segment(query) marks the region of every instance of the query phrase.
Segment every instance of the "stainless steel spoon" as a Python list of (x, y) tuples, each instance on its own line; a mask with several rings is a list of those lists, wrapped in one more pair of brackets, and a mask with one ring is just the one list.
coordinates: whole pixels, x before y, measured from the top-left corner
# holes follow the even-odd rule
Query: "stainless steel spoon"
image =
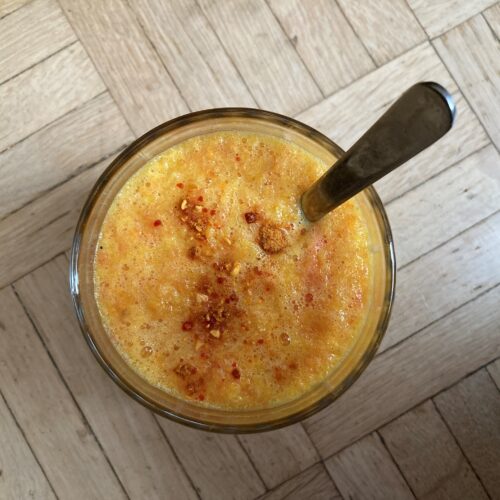
[(349, 150), (319, 179), (303, 194), (301, 202), (303, 211), (307, 219), (313, 222), (320, 219), (329, 212), (362, 190), (390, 172), (438, 140), (452, 127), (456, 113), (456, 107), (453, 98), (445, 88), (435, 82), (420, 82), (409, 88)]

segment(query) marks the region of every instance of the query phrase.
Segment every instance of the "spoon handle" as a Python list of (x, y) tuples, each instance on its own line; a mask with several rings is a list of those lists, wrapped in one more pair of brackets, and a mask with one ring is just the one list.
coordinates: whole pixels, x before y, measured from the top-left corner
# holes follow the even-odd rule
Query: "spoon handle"
[(455, 104), (449, 92), (439, 84), (432, 82), (421, 82), (410, 87), (334, 165), (302, 195), (302, 208), (307, 219), (315, 222), (353, 196), (414, 156), (438, 140), (452, 127), (456, 112)]

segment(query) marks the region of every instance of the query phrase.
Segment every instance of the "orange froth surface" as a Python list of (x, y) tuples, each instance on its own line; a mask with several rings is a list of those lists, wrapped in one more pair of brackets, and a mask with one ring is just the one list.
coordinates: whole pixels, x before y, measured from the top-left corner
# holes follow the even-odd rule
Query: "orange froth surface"
[(354, 198), (315, 224), (306, 223), (300, 210), (300, 196), (328, 167), (296, 145), (270, 136), (225, 132), (196, 137), (171, 148), (149, 162), (128, 180), (114, 200), (104, 220), (95, 255), (95, 294), (105, 329), (120, 353), (140, 375), (152, 384), (180, 398), (204, 405), (231, 410), (266, 408), (294, 400), (326, 378), (355, 343), (369, 305), (370, 263), (367, 228)]

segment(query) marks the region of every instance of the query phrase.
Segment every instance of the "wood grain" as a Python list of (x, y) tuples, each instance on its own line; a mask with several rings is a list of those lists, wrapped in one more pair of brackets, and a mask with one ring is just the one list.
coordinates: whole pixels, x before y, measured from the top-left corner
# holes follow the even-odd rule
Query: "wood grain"
[(497, 305), (500, 299), (500, 286), (471, 302), (402, 343), (376, 357), (358, 381), (338, 400), (325, 410), (305, 421), (305, 427), (323, 458), (327, 457), (347, 446), (462, 378), (467, 374), (500, 355), (500, 337), (499, 333), (500, 315)]
[(319, 458), (310, 439), (300, 424), (278, 430), (264, 433), (240, 436), (239, 440), (248, 453), (265, 484), (268, 488), (272, 488), (298, 474), (317, 462)]
[(0, 498), (7, 500), (15, 500), (27, 498), (56, 499), (48, 482), (8, 409), (3, 399), (0, 395), (0, 479)]
[(340, 500), (342, 499), (335, 486), (322, 464), (317, 464), (303, 472), (261, 497), (260, 500), (301, 500), (305, 499), (312, 500)]
[(140, 135), (159, 124), (187, 112), (188, 108), (152, 46), (125, 0), (111, 0), (104, 2), (97, 0), (89, 0), (85, 2), (78, 0), (60, 0), (61, 4), (79, 38), (85, 46), (99, 72), (135, 134)]
[(434, 42), (435, 47), (457, 82), (495, 144), (500, 149), (500, 54), (500, 42), (491, 30), (483, 17), (479, 15), (473, 18), (442, 36)]
[(496, 35), (497, 38), (500, 38), (500, 3), (497, 3), (482, 13), (487, 22)]
[(318, 84), (324, 95), (328, 95), (345, 86), (373, 69), (375, 65), (344, 16), (337, 3), (327, 0), (318, 0), (313, 3), (306, 3), (299, 0), (290, 0), (286, 2), (278, 0), (270, 0), (269, 4), (272, 10), (294, 45), (298, 53)]
[(480, 500), (489, 498), (451, 434), (432, 403), (428, 401), (384, 427), (379, 431), (383, 437), (385, 443), (415, 494), (417, 498), (436, 499), (450, 499), (467, 498)]
[(325, 464), (343, 498), (383, 500), (395, 499), (399, 500), (414, 499), (412, 493), (388, 452), (377, 434), (371, 434), (327, 460)]
[(0, 17), (6, 16), (8, 14), (20, 8), (24, 5), (28, 3), (33, 0), (2, 0), (0, 3)]
[[(162, 434), (151, 412), (138, 404), (123, 393), (98, 366), (80, 332), (68, 290), (68, 262), (66, 256), (60, 256), (15, 283), (15, 289), (34, 322), (54, 360), (113, 465), (130, 498), (182, 498), (197, 498), (194, 491)], [(50, 308), (47, 308), (46, 296), (50, 296)]]
[(247, 84), (258, 105), (263, 108), (291, 115), (299, 112), (321, 99), (321, 92), (297, 54), (268, 7), (264, 0), (257, 0), (250, 2), (243, 0), (228, 0), (224, 2), (218, 2), (211, 0), (200, 0), (200, 4), (229, 55)]
[[(449, 74), (430, 45), (425, 43), (383, 66), (304, 112), (298, 115), (298, 119), (320, 130), (346, 149), (351, 146), (408, 87), (419, 81), (438, 81), (454, 94), (459, 112), (459, 117), (453, 129), (437, 143), (384, 178), (375, 185), (383, 200), (387, 202), (399, 196), (482, 147), (488, 144), (489, 140), (474, 114), (462, 97)], [(360, 110), (360, 103), (364, 104)]]
[(0, 288), (22, 276), (69, 248), (71, 244), (75, 228), (81, 209), (90, 189), (104, 169), (111, 162), (110, 158), (76, 176), (67, 182), (47, 192), (32, 202), (0, 221)]
[(167, 3), (160, 0), (134, 0), (133, 5), (146, 33), (152, 41), (170, 74), (179, 87), (183, 97), (192, 111), (214, 107), (236, 106), (255, 107), (255, 102), (199, 6), (195, 0), (173, 0)]
[(80, 44), (77, 42), (54, 55), (32, 68), (6, 82), (0, 86), (0, 115), (2, 119), (0, 123), (0, 152), (5, 149), (101, 93), (106, 89)]
[(340, 6), (356, 32), (375, 61), (378, 66), (382, 65), (427, 39), (426, 35), (418, 23), (405, 0), (380, 0), (376, 2), (368, 2), (361, 0), (338, 0)]
[(402, 341), (413, 333), (423, 328), (491, 288), (500, 282), (500, 255), (498, 251), (500, 240), (498, 229), (500, 222), (500, 214), (497, 214), (465, 232), (398, 272), (397, 277), (397, 291), (393, 311), (388, 331), (379, 350), (381, 352), (397, 343)]
[(252, 499), (264, 492), (265, 488), (248, 458), (235, 436), (209, 433), (188, 428), (163, 418), (158, 417), (159, 422), (172, 445), (176, 451), (179, 459), (188, 473), (200, 495), (204, 499)]
[[(321, 0), (314, 2), (267, 0), (151, 0), (0, 0), (0, 290), (0, 420), (0, 498), (140, 498), (263, 499), (420, 498), (499, 498), (500, 330), (500, 213), (498, 164), (500, 100), (499, 63), (500, 5), (492, 0), (383, 0), (376, 2)], [(234, 437), (198, 432), (157, 417), (122, 393), (97, 365), (80, 334), (67, 291), (67, 255), (79, 211), (93, 183), (119, 149), (156, 124), (192, 110), (221, 106), (258, 106), (297, 116), (349, 148), (408, 86), (422, 80), (437, 80), (453, 93), (459, 110), (454, 128), (441, 141), (376, 184), (387, 208), (395, 234), (398, 265), (397, 292), (391, 322), (378, 354), (362, 377), (334, 404), (305, 423), (269, 433)], [(330, 476), (320, 458), (326, 459), (334, 479)]]
[(2, 194), (0, 201), (0, 218), (21, 207), (54, 186), (59, 184), (120, 149), (133, 140), (133, 135), (108, 92), (89, 101), (79, 108), (67, 114), (0, 154), (0, 190)]
[(12, 77), (75, 41), (77, 38), (55, 0), (35, 0), (35, 1), (18, 10), (0, 21), (0, 83)]
[[(471, 463), (491, 498), (500, 498), (500, 397), (498, 389), (484, 368), (435, 398), (435, 402), (441, 414), (446, 421), (461, 447)], [(500, 337), (500, 329), (497, 324), (497, 336)]]
[(13, 412), (33, 450), (43, 465), (46, 474), (59, 498), (125, 498), (123, 491), (92, 433), (84, 421), (69, 392), (63, 383), (29, 320), (11, 288), (0, 290), (0, 320), (2, 324), (2, 338), (3, 348), (0, 352), (0, 374), (3, 394)]
[[(457, 234), (500, 209), (500, 199), (498, 195), (500, 187), (500, 157), (494, 147), (489, 146), (436, 176), (390, 204), (386, 207), (396, 245), (397, 260), (400, 268), (424, 253), (445, 242)], [(441, 221), (439, 225), (432, 223), (437, 220)]]
[(461, 23), (495, 3), (496, 0), (469, 0), (465, 2), (461, 0), (441, 0), (436, 2), (427, 0), (407, 0), (410, 6), (429, 36), (433, 38), (454, 27)]
[(488, 364), (487, 370), (495, 383), (498, 389), (500, 390), (500, 359), (498, 359), (490, 364), (489, 366)]

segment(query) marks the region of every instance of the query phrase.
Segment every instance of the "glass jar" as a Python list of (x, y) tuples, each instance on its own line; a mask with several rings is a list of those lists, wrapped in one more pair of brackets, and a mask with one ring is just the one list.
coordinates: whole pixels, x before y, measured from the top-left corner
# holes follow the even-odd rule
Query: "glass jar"
[(130, 396), (157, 413), (178, 422), (206, 430), (231, 433), (271, 430), (302, 420), (325, 407), (341, 395), (359, 376), (373, 357), (387, 328), (394, 294), (395, 276), (395, 261), (391, 230), (382, 204), (374, 189), (370, 187), (356, 196), (369, 232), (373, 275), (372, 292), (367, 317), (356, 342), (344, 359), (325, 380), (294, 401), (264, 409), (231, 411), (204, 407), (176, 397), (150, 384), (131, 368), (115, 348), (103, 326), (94, 295), (94, 257), (101, 226), (111, 203), (126, 181), (152, 158), (169, 148), (192, 137), (220, 131), (240, 131), (275, 136), (294, 143), (328, 164), (332, 164), (343, 152), (335, 143), (315, 130), (291, 118), (261, 110), (241, 108), (224, 108), (197, 112), (174, 119), (153, 129), (135, 141), (116, 158), (101, 176), (90, 193), (79, 220), (73, 242), (70, 265), (70, 288), (77, 316), (86, 341), (101, 365), (113, 380)]

